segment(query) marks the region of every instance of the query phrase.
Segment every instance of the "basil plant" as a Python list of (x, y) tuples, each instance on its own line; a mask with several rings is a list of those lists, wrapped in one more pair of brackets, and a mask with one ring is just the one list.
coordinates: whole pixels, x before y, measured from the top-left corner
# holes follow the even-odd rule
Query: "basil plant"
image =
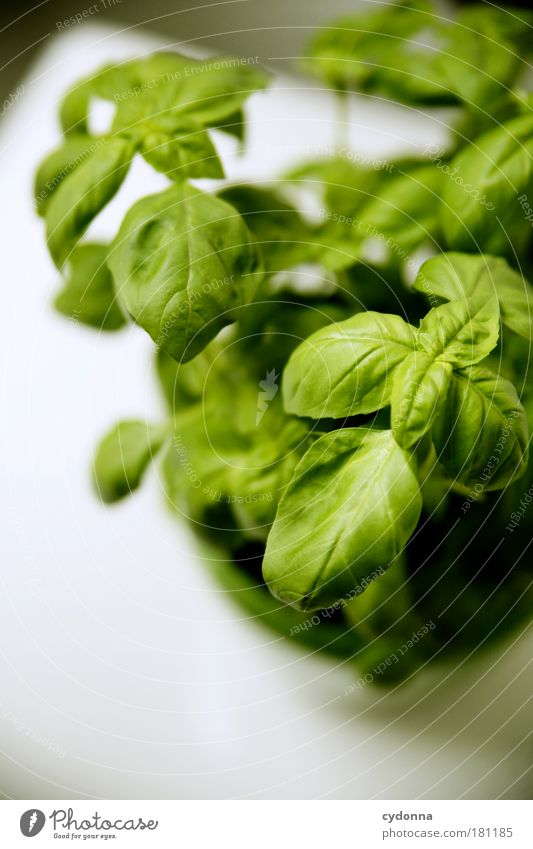
[[(105, 503), (120, 500), (138, 488), (150, 463), (158, 462), (168, 505), (223, 554), (210, 569), (246, 610), (290, 641), (355, 662), (366, 679), (381, 682), (404, 679), (419, 668), (454, 654), (466, 657), (530, 620), (533, 599), (531, 554), (533, 470), (528, 458), (529, 430), (533, 423), (533, 380), (530, 367), (533, 308), (533, 115), (526, 74), (531, 45), (532, 13), (472, 5), (443, 19), (429, 2), (407, 1), (335, 21), (312, 39), (302, 69), (336, 92), (341, 110), (351, 92), (394, 101), (408, 109), (448, 109), (451, 141), (446, 149), (377, 164), (360, 158), (344, 144), (331, 156), (303, 162), (268, 185), (231, 183), (216, 152), (217, 130), (245, 143), (247, 97), (266, 88), (270, 77), (254, 63), (227, 58), (201, 62), (169, 51), (107, 67), (74, 85), (61, 103), (62, 142), (39, 166), (35, 182), (36, 209), (44, 220), (48, 249), (63, 281), (54, 303), (59, 311), (103, 332), (115, 332), (133, 322), (148, 333), (167, 413), (163, 421), (121, 420), (103, 437), (92, 464), (97, 491)], [(120, 189), (136, 156), (167, 178), (167, 188), (135, 202), (108, 245), (86, 238), (89, 226)], [(94, 134), (89, 119), (96, 99), (110, 101), (114, 111), (106, 132)], [(309, 198), (322, 214), (310, 215)]]

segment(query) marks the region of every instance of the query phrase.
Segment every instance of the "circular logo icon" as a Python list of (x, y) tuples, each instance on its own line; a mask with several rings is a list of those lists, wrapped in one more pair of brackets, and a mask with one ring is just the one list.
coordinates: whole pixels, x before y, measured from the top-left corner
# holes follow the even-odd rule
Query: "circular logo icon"
[(20, 829), (23, 835), (27, 837), (32, 837), (40, 833), (44, 826), (46, 821), (45, 813), (37, 809), (30, 809), (23, 813), (20, 819)]

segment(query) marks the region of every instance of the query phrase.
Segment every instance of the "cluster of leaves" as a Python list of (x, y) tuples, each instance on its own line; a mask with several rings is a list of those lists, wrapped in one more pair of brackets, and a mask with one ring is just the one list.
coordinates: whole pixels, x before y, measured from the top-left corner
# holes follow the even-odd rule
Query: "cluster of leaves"
[(525, 10), (505, 10), (489, 4), (473, 3), (455, 13), (443, 13), (431, 0), (401, 0), (391, 5), (369, 3), (370, 10), (339, 19), (318, 33), (309, 48), (307, 68), (338, 91), (355, 91), (418, 106), (445, 105), (460, 105), (474, 112), (478, 121), (489, 112), (492, 119), (500, 119), (514, 109), (509, 93), (527, 73), (531, 46), (532, 12)]
[[(259, 256), (239, 215), (221, 199), (197, 190), (187, 180), (191, 178), (222, 178), (225, 174), (208, 132), (211, 127), (235, 134), (242, 133), (242, 105), (250, 93), (265, 86), (266, 75), (252, 66), (229, 59), (203, 63), (174, 53), (157, 53), (149, 57), (106, 68), (75, 86), (62, 102), (60, 112), (64, 138), (61, 147), (46, 158), (38, 169), (34, 186), (38, 212), (45, 217), (48, 248), (57, 268), (69, 268), (65, 290), (57, 302), (61, 311), (77, 311), (79, 320), (90, 322), (96, 297), (104, 308), (105, 324), (118, 325), (115, 293), (118, 289), (120, 305), (159, 342), (161, 332), (173, 356), (190, 358), (232, 318), (232, 311), (251, 300), (261, 273)], [(113, 246), (93, 245), (90, 250), (78, 244), (91, 223), (114, 196), (125, 179), (135, 154), (140, 154), (150, 165), (174, 181), (167, 191), (140, 200), (128, 213)], [(116, 107), (108, 133), (96, 135), (90, 132), (90, 103), (98, 99), (111, 101)], [(201, 293), (204, 280), (231, 277), (230, 284), (206, 295)], [(91, 295), (81, 282), (84, 276), (90, 283)], [(157, 293), (157, 307), (153, 302), (153, 292)]]
[[(270, 186), (216, 184), (211, 192), (198, 190), (189, 179), (224, 177), (210, 130), (219, 129), (243, 138), (243, 101), (266, 85), (267, 77), (255, 67), (231, 59), (202, 63), (169, 52), (107, 68), (76, 86), (60, 105), (64, 143), (39, 166), (35, 189), (38, 210), (45, 218), (49, 250), (65, 281), (55, 303), (60, 311), (101, 330), (116, 330), (130, 319), (146, 330), (156, 345), (156, 368), (169, 414), (163, 422), (121, 421), (102, 440), (93, 465), (101, 498), (112, 503), (136, 489), (156, 452), (162, 452), (161, 478), (169, 503), (232, 557), (217, 573), (251, 611), (277, 629), (322, 649), (357, 657), (362, 668), (399, 676), (445, 649), (479, 645), (530, 614), (531, 570), (521, 560), (528, 522), (504, 540), (504, 527), (533, 476), (528, 464), (529, 429), (533, 424), (533, 388), (528, 369), (532, 325), (533, 290), (525, 277), (532, 261), (533, 229), (523, 202), (533, 188), (533, 120), (526, 96), (516, 88), (526, 65), (530, 17), (473, 5), (448, 21), (426, 3), (415, 0), (366, 12), (328, 27), (311, 43), (306, 67), (338, 91), (356, 90), (414, 105), (455, 104), (462, 117), (453, 147), (436, 161), (397, 159), (386, 168), (366, 167), (342, 155), (305, 163)], [(117, 192), (136, 154), (170, 179), (168, 189), (134, 203), (110, 246), (84, 240), (90, 223)], [(90, 131), (90, 103), (99, 97), (117, 106), (108, 134), (96, 135)], [(409, 652), (399, 650), (414, 632), (432, 622), (428, 635)], [(305, 198), (312, 194), (323, 209), (319, 222), (306, 213)], [(419, 252), (430, 254), (408, 286), (408, 273)], [(497, 127), (471, 116), (476, 111), (498, 119)]]

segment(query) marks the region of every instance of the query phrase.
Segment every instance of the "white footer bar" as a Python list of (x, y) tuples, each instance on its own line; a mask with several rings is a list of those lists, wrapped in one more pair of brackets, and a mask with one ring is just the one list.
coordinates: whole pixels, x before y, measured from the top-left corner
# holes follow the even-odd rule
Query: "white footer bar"
[(119, 800), (115, 801), (9, 801), (0, 802), (0, 845), (6, 847), (31, 846), (38, 847), (82, 845), (128, 847), (185, 847), (189, 849), (211, 849), (228, 846), (234, 849), (330, 849), (372, 849), (376, 847), (393, 847), (411, 849), (470, 846), (491, 849), (533, 849), (533, 803), (524, 801), (198, 801)]

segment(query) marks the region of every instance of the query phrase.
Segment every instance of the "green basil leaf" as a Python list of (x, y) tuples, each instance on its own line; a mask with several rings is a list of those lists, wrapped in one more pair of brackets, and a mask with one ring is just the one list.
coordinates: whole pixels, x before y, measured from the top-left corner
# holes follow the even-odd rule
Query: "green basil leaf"
[(305, 339), (322, 327), (345, 317), (348, 311), (337, 304), (320, 300), (300, 301), (297, 295), (291, 296), (289, 292), (277, 295), (263, 296), (259, 292), (255, 300), (247, 307), (238, 323), (238, 355), (246, 361), (248, 370), (258, 380), (263, 378), (267, 371), (274, 369), (277, 373), (281, 373), (294, 349)]
[(142, 139), (140, 151), (145, 160), (156, 170), (165, 174), (173, 180), (181, 180), (187, 177), (219, 179), (224, 177), (224, 172), (214, 146), (207, 132), (203, 130), (185, 128), (174, 137), (164, 132), (148, 132)]
[(386, 569), (397, 557), (416, 527), (421, 508), (420, 491), (407, 454), (400, 448), (389, 431), (346, 428), (325, 434), (310, 447), (296, 468), (293, 478), (281, 500), (267, 543), (263, 566), (263, 575), (272, 593), (277, 597), (301, 609), (329, 608), (343, 597), (350, 598), (377, 569)]
[(472, 298), (468, 300), (459, 300), (431, 309), (421, 321), (418, 336), (419, 346), (432, 357), (459, 367), (475, 364), (486, 357), (496, 345), (499, 337), (499, 312), (497, 299), (493, 296), (486, 298)]
[(128, 141), (119, 138), (108, 140), (100, 146), (67, 177), (62, 181), (50, 200), (46, 213), (46, 226), (48, 246), (52, 257), (57, 266), (61, 267), (93, 219), (117, 192), (125, 177), (129, 168), (134, 151)]
[(47, 156), (41, 163), (36, 174), (34, 186), (34, 194), (36, 202), (36, 208), (39, 215), (44, 216), (46, 212), (50, 199), (63, 180), (70, 175), (73, 171), (96, 151), (103, 141), (90, 136), (80, 135), (73, 135), (65, 140), (62, 146)]
[(89, 131), (89, 111), (92, 98), (101, 98), (111, 101), (117, 107), (109, 131), (114, 136), (126, 137), (153, 167), (175, 180), (187, 178), (220, 178), (224, 176), (222, 166), (205, 128), (217, 127), (239, 137), (243, 134), (242, 104), (251, 93), (266, 86), (267, 77), (263, 72), (242, 60), (223, 57), (202, 62), (174, 53), (156, 53), (146, 58), (103, 68), (97, 73), (79, 83), (64, 99), (61, 109), (62, 126), (69, 139)]
[(455, 22), (443, 16), (429, 3), (394, 3), (336, 21), (321, 32), (311, 45), (306, 67), (337, 89), (361, 91), (409, 103), (424, 104), (464, 102), (468, 106), (482, 107), (493, 105), (495, 99), (503, 97), (528, 64), (521, 57), (527, 50), (531, 30), (528, 20), (505, 10), (480, 4), (459, 12)]
[(512, 12), (483, 4), (473, 4), (470, 8), (461, 9), (455, 22), (443, 28), (444, 36), (441, 50), (433, 53), (432, 71), (434, 80), (438, 81), (460, 101), (470, 108), (486, 109), (508, 95), (509, 89), (522, 71), (526, 70), (527, 64), (521, 57), (520, 36), (527, 42), (529, 25), (517, 17), (513, 21)]
[(398, 443), (406, 448), (410, 448), (422, 438), (430, 429), (433, 421), (446, 398), (450, 379), (452, 374), (452, 367), (448, 362), (435, 361), (431, 355), (418, 350), (409, 355), (400, 366), (396, 373), (391, 395), (391, 423), (394, 436)]
[[(170, 503), (189, 519), (200, 526), (207, 526), (218, 532), (226, 528), (236, 531), (235, 523), (228, 523), (231, 512), (227, 507), (227, 479), (231, 474), (234, 465), (242, 465), (242, 460), (250, 446), (250, 437), (235, 428), (234, 422), (225, 422), (225, 428), (216, 413), (216, 398), (209, 397), (202, 403), (196, 403), (181, 409), (177, 417), (172, 443), (168, 448), (164, 460), (164, 471), (167, 493)], [(185, 369), (194, 364), (194, 360), (185, 365)]]
[(496, 281), (496, 292), (499, 297), (501, 318), (503, 323), (512, 330), (527, 340), (531, 340), (533, 327), (533, 289), (529, 281), (506, 265), (504, 260), (496, 261), (495, 271)]
[[(315, 234), (319, 260), (325, 267), (334, 271), (342, 271), (360, 261), (362, 257), (362, 239), (357, 231), (358, 214), (365, 205), (378, 194), (384, 183), (384, 174), (380, 167), (364, 168), (347, 158), (341, 156), (310, 161), (294, 169), (287, 175), (287, 179), (296, 187), (304, 188), (306, 192), (316, 195), (318, 201), (323, 207), (322, 214), (324, 221)], [(387, 166), (387, 162), (375, 164)]]
[(533, 26), (533, 12), (524, 8), (501, 8), (497, 6), (489, 6), (484, 3), (473, 3), (460, 10), (458, 19), (464, 27), (468, 27), (475, 30), (482, 30), (494, 40), (504, 40), (520, 49), (520, 55), (531, 55), (531, 30)]
[(438, 201), (440, 197), (442, 176), (438, 168), (424, 165), (389, 178), (377, 196), (368, 202), (358, 215), (357, 230), (361, 239), (378, 240), (386, 246), (393, 257), (405, 258), (405, 252), (411, 251), (424, 242), (434, 242), (439, 232), (438, 211)]
[(240, 185), (227, 187), (218, 195), (231, 204), (240, 212), (261, 248), (266, 270), (272, 274), (292, 267), (302, 262), (312, 260), (316, 254), (313, 232), (294, 207), (282, 200), (274, 191), (249, 185)]
[(176, 412), (192, 404), (202, 400), (206, 385), (206, 376), (211, 368), (216, 368), (217, 359), (224, 349), (220, 343), (215, 339), (199, 354), (187, 363), (179, 363), (160, 348), (156, 350), (156, 371), (162, 391), (170, 412)]
[[(372, 580), (362, 593), (355, 595), (343, 609), (346, 619), (350, 626), (350, 634), (356, 634), (366, 647), (363, 653), (357, 655), (358, 668), (363, 682), (369, 681), (364, 676), (370, 674), (370, 679), (389, 684), (403, 679), (425, 661), (422, 645), (430, 641), (428, 623), (429, 619), (417, 601), (405, 551), (385, 573), (376, 580)], [(417, 630), (425, 639), (418, 641), (412, 639)], [(407, 652), (406, 644), (410, 646)]]
[(334, 88), (367, 92), (415, 102), (431, 102), (449, 99), (443, 85), (432, 80), (431, 68), (434, 61), (432, 51), (424, 43), (424, 32), (432, 26), (433, 41), (443, 26), (436, 18), (431, 3), (420, 2), (401, 2), (340, 19), (319, 32), (309, 47), (306, 68), (321, 77)]
[(223, 119), (215, 128), (227, 134), (232, 136), (240, 142), (244, 142), (246, 134), (246, 121), (244, 111), (241, 107), (240, 109)]
[[(297, 421), (287, 421), (285, 417), (278, 416), (276, 420), (279, 426), (275, 433), (271, 428), (272, 420), (264, 435), (258, 427), (258, 433), (246, 455), (238, 466), (234, 467), (226, 482), (227, 496), (240, 529), (250, 537), (265, 541), (275, 517), (277, 506), (294, 473), (295, 468), (305, 450), (308, 435), (307, 428)], [(272, 415), (273, 411), (270, 407), (268, 412)]]
[(183, 126), (185, 117), (197, 126), (216, 127), (234, 132), (233, 125), (241, 119), (241, 109), (249, 95), (267, 86), (268, 76), (261, 69), (240, 59), (222, 56), (203, 60), (196, 60), (176, 54), (163, 54), (172, 57), (170, 63), (175, 65), (174, 70), (153, 68), (154, 56), (133, 63), (131, 72), (136, 81), (130, 89), (123, 92), (118, 101), (117, 113), (113, 126), (114, 130), (127, 130), (135, 126), (137, 121), (178, 122)]
[(443, 179), (440, 218), (447, 246), (453, 250), (473, 251), (513, 257), (525, 249), (531, 241), (533, 230), (522, 205), (533, 188), (533, 115), (529, 113), (516, 118), (481, 136), (458, 153), (451, 163), (451, 170), (447, 179)]
[(335, 218), (328, 219), (325, 223), (316, 233), (316, 248), (315, 252), (320, 262), (325, 268), (335, 272), (342, 272), (365, 260), (361, 238), (354, 229), (354, 221), (351, 216), (346, 220), (336, 214)]
[(499, 489), (525, 472), (528, 458), (528, 428), (525, 414), (513, 383), (481, 366), (473, 366), (453, 373), (446, 404), (441, 408), (433, 425), (433, 438), (438, 458), (450, 476), (464, 485), (475, 487), (475, 492), (480, 492)]
[(363, 260), (372, 260), (377, 246), (379, 254), (388, 255), (385, 261), (396, 265), (406, 258), (406, 253), (425, 241), (434, 239), (438, 229), (438, 211), (434, 196), (440, 192), (440, 173), (437, 169), (414, 160), (402, 160), (394, 162), (356, 155), (352, 150), (342, 149), (345, 156), (308, 162), (290, 172), (285, 179), (314, 193), (324, 206), (322, 213), (325, 222), (315, 233), (319, 258), (325, 266), (336, 271), (346, 269)]
[(412, 610), (414, 602), (411, 591), (405, 556), (400, 556), (388, 570), (376, 580), (372, 581), (365, 591), (355, 596), (346, 606), (346, 618), (355, 629), (368, 641), (378, 640), (385, 630), (389, 638), (397, 633), (403, 633), (412, 623), (412, 617), (408, 615)]
[(394, 167), (391, 162), (385, 159), (376, 159), (371, 156), (365, 157), (345, 148), (340, 148), (339, 155), (307, 161), (290, 170), (283, 179), (297, 187), (302, 187), (316, 195), (327, 209), (340, 215), (353, 216), (371, 199), (379, 193), (387, 181), (387, 176)]
[(60, 105), (60, 120), (63, 133), (69, 138), (81, 134), (90, 135), (89, 114), (91, 101), (96, 98), (117, 102), (137, 81), (132, 72), (132, 63), (125, 63), (106, 65), (91, 75), (78, 81), (67, 93), (63, 98)]
[(240, 215), (228, 204), (219, 198), (201, 192), (186, 183), (179, 183), (161, 193), (143, 198), (130, 209), (111, 248), (108, 262), (120, 297), (135, 321), (147, 331), (157, 344), (177, 360), (185, 361), (198, 354), (220, 329), (238, 318), (239, 308), (251, 301), (262, 275), (257, 249)]
[(111, 274), (106, 263), (108, 246), (99, 244), (83, 244), (74, 249), (69, 259), (69, 266), (64, 288), (55, 296), (54, 305), (57, 310), (71, 319), (101, 330), (112, 331), (120, 328), (127, 322), (117, 302)]
[[(238, 380), (233, 380), (226, 372), (235, 365), (233, 355), (226, 351), (220, 357), (225, 367), (214, 379), (210, 368), (203, 373), (201, 401), (177, 412), (173, 442), (165, 458), (165, 475), (169, 484), (169, 495), (173, 504), (195, 522), (226, 530), (232, 535), (238, 530), (250, 538), (265, 539), (283, 489), (291, 477), (297, 462), (303, 453), (308, 431), (307, 426), (284, 415), (278, 397), (272, 400), (257, 423), (259, 385), (238, 371)], [(195, 363), (196, 359), (182, 367), (187, 370)]]
[(472, 297), (490, 299), (497, 295), (502, 322), (526, 339), (530, 339), (533, 325), (533, 289), (528, 281), (520, 274), (509, 266), (504, 259), (486, 255), (475, 255), (450, 252), (432, 258), (423, 264), (412, 287), (432, 298), (436, 297), (451, 300), (467, 299)]
[(367, 312), (358, 314), (345, 321), (331, 324), (315, 333), (298, 346), (290, 358), (283, 375), (283, 397), (286, 411), (300, 416), (340, 418), (356, 414), (373, 412), (388, 405), (397, 367), (416, 346), (416, 331), (399, 316)]
[(94, 483), (103, 502), (114, 502), (129, 494), (139, 486), (143, 475), (148, 465), (169, 435), (168, 425), (155, 425), (139, 420), (118, 422), (102, 440), (95, 455), (93, 466)]
[[(235, 418), (234, 398), (239, 391), (241, 395), (240, 403), (243, 408), (247, 403), (256, 404), (258, 384), (254, 383), (251, 392), (252, 400), (243, 398), (243, 385), (250, 381), (251, 376), (248, 371), (243, 369), (242, 362), (247, 353), (236, 342), (236, 329), (232, 327), (232, 332), (215, 338), (194, 358), (186, 362), (178, 362), (161, 348), (157, 349), (155, 353), (157, 374), (164, 397), (171, 413), (181, 413), (185, 408), (202, 401), (208, 408), (212, 400), (214, 408), (222, 411), (226, 418), (232, 411)], [(226, 393), (233, 407), (228, 410), (223, 402)], [(255, 417), (251, 416), (248, 423), (252, 426)]]
[(177, 53), (159, 52), (144, 58), (105, 67), (77, 84), (65, 97), (61, 106), (61, 122), (65, 133), (88, 132), (88, 116), (92, 98), (103, 98), (116, 104), (116, 114), (111, 128), (113, 132), (130, 134), (137, 139), (152, 131), (164, 131), (177, 123), (181, 128), (188, 122), (196, 126), (228, 128), (229, 133), (240, 132), (241, 108), (250, 94), (266, 87), (268, 76), (253, 63), (236, 58), (226, 57), (198, 60)]

